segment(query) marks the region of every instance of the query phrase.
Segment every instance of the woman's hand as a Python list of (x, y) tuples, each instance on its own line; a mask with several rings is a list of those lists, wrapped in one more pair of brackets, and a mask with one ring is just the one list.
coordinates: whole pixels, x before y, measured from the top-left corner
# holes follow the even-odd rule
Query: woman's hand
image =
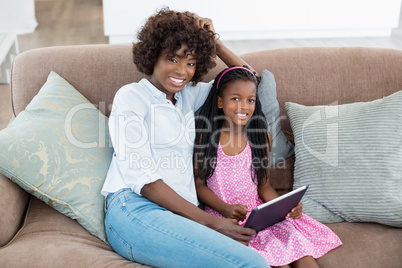
[(222, 44), (222, 43), (219, 38), (219, 36), (215, 31), (212, 20), (208, 18), (201, 17), (195, 14), (193, 14), (194, 20), (195, 18), (196, 23), (200, 28), (213, 33), (215, 37), (215, 41), (217, 45), (221, 46)]
[(299, 219), (301, 217), (302, 213), (302, 208), (303, 206), (301, 202), (299, 202), (297, 206), (291, 210), (291, 212), (287, 214), (286, 218)]
[(217, 54), (220, 59), (229, 67), (236, 66), (242, 66), (246, 65), (254, 72), (256, 71), (255, 70), (241, 58), (225, 46), (221, 41), (219, 37), (219, 34), (216, 33), (211, 19), (198, 16), (198, 15), (189, 13), (189, 15), (194, 17), (196, 21), (196, 24), (200, 26), (199, 27), (204, 29), (207, 31), (211, 31), (215, 36), (215, 42), (218, 48)]
[(212, 31), (214, 34), (215, 32), (213, 25), (212, 20), (208, 18), (201, 17), (195, 14), (193, 14), (194, 20), (195, 18), (196, 23), (199, 27), (208, 31)]
[(215, 222), (209, 227), (247, 246), (252, 237), (256, 232), (256, 231), (250, 228), (246, 228), (238, 224), (237, 220), (233, 219), (229, 219), (217, 217), (215, 217)]
[(249, 208), (248, 210), (247, 206), (240, 204), (227, 204), (227, 206), (225, 206), (225, 210), (223, 212), (223, 216), (226, 218), (234, 219), (238, 221), (242, 221), (246, 219), (247, 213), (249, 212)]
[(246, 245), (247, 245), (252, 237), (256, 232), (252, 229), (243, 227), (238, 224), (237, 220), (233, 219), (227, 219), (214, 216), (202, 210), (179, 195), (162, 180), (158, 180), (154, 182), (144, 185), (141, 191), (142, 195), (151, 201), (177, 214), (204, 225)]

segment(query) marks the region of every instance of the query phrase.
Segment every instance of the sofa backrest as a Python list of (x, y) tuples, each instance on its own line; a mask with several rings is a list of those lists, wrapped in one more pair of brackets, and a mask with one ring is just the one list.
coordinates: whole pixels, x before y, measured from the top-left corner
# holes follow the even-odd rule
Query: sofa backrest
[[(132, 61), (131, 45), (84, 45), (82, 46), (48, 47), (31, 50), (20, 54), (14, 59), (11, 75), (12, 104), (14, 115), (18, 115), (34, 97), (46, 81), (47, 77), (51, 71), (54, 71), (64, 78), (93, 103), (101, 109), (103, 106), (107, 107), (112, 101), (115, 93), (122, 85), (141, 79), (144, 75), (137, 71)], [(109, 112), (103, 110), (104, 114)], [(105, 102), (107, 105), (101, 105)]]
[[(293, 48), (269, 50), (254, 52), (242, 55), (243, 59), (259, 73), (264, 69), (271, 71), (276, 78), (278, 98), (283, 116), (282, 123), (284, 130), (291, 131), (289, 122), (284, 107), (286, 100), (307, 105), (330, 104), (338, 104), (377, 99), (402, 89), (402, 51), (397, 50), (373, 48), (327, 48)], [(22, 111), (44, 84), (50, 71), (54, 71), (63, 77), (107, 115), (110, 113), (110, 105), (116, 92), (121, 86), (139, 80), (145, 76), (137, 70), (132, 61), (131, 45), (82, 45), (78, 46), (53, 47), (36, 49), (19, 54), (13, 63), (12, 76), (12, 104), (14, 115)], [(210, 81), (225, 65), (218, 59), (218, 65), (205, 76), (204, 81)]]
[(306, 105), (316, 105), (339, 104), (368, 101), (380, 98), (402, 89), (402, 50), (396, 50), (376, 48), (348, 47), (336, 48), (299, 48), (268, 50), (263, 52), (251, 53), (241, 56), (259, 72), (264, 68), (269, 70), (274, 74), (277, 85), (277, 97), (280, 104), (282, 119), (282, 128), (287, 131), (291, 131), (290, 124), (284, 108), (284, 103), (289, 101)]

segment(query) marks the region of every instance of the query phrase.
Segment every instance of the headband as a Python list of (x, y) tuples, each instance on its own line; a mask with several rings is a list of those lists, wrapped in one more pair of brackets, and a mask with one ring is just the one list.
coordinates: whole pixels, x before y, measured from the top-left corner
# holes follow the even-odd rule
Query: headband
[(216, 88), (217, 87), (218, 89), (219, 83), (221, 79), (225, 74), (231, 70), (237, 69), (241, 69), (249, 71), (254, 77), (256, 81), (258, 81), (255, 75), (250, 69), (240, 66), (234, 66), (236, 67), (231, 67), (225, 70), (220, 76), (218, 80)]

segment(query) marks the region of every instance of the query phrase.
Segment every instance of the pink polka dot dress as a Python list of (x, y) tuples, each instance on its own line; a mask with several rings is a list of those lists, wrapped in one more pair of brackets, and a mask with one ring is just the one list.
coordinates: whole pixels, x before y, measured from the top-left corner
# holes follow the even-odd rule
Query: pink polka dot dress
[[(301, 219), (287, 219), (268, 228), (256, 234), (249, 243), (249, 246), (263, 256), (271, 266), (277, 266), (289, 264), (305, 256), (311, 256), (318, 258), (342, 244), (339, 238), (327, 227), (303, 213)], [(235, 156), (229, 156), (224, 153), (220, 144), (219, 145), (217, 155), (217, 163), (215, 171), (212, 177), (207, 180), (207, 185), (219, 198), (228, 203), (233, 204), (242, 204), (246, 205), (250, 211), (257, 206), (263, 203), (258, 194), (257, 186), (251, 178), (251, 165), (252, 155), (250, 146), (247, 144), (246, 148), (239, 154)], [(218, 217), (223, 217), (220, 213), (207, 206), (206, 211)]]

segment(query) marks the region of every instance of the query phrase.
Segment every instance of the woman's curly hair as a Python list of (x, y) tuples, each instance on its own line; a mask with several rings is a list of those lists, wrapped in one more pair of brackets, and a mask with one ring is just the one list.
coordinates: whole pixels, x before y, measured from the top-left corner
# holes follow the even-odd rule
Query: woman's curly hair
[(133, 44), (133, 60), (138, 69), (146, 75), (152, 75), (155, 63), (163, 50), (167, 49), (169, 54), (174, 55), (176, 51), (180, 49), (182, 43), (186, 43), (190, 51), (196, 51), (196, 70), (192, 80), (193, 84), (197, 84), (210, 69), (216, 66), (215, 59), (218, 48), (215, 41), (215, 33), (212, 31), (208, 31), (199, 27), (196, 23), (192, 13), (188, 12), (180, 12), (169, 10), (169, 8), (163, 8), (154, 15), (149, 18), (138, 34), (138, 42)]

